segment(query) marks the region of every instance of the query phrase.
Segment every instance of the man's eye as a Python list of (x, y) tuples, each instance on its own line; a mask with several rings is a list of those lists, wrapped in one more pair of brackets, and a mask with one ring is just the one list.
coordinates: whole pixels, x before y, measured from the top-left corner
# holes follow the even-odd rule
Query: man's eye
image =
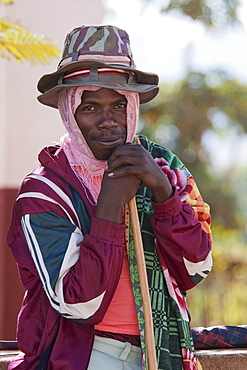
[(82, 109), (85, 111), (93, 111), (95, 108), (92, 106), (86, 106)]
[(125, 103), (120, 103), (116, 105), (116, 108), (119, 109), (126, 109), (127, 104)]

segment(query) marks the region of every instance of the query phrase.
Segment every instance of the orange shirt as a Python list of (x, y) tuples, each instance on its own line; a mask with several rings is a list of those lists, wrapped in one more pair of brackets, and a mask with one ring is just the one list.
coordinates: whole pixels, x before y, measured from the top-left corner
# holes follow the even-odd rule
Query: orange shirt
[(106, 331), (108, 332), (125, 334), (134, 335), (138, 335), (140, 334), (139, 330), (135, 303), (132, 288), (130, 277), (127, 250), (125, 250), (122, 269), (119, 282), (116, 290), (110, 305), (101, 323), (95, 326), (96, 330)]

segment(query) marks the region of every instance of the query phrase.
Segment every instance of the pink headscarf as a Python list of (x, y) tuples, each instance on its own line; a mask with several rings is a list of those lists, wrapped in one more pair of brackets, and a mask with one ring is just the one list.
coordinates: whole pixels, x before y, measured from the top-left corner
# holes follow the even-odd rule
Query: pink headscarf
[[(81, 87), (74, 87), (60, 90), (58, 101), (58, 107), (62, 120), (67, 132), (61, 139), (61, 143), (70, 165), (83, 186), (90, 190), (90, 191), (96, 204), (101, 187), (102, 178), (106, 167), (107, 161), (104, 161), (96, 159), (87, 144), (83, 135), (80, 130), (74, 117), (77, 108), (81, 103), (81, 98), (84, 90), (95, 91), (101, 87), (87, 86)], [(126, 142), (132, 142), (137, 128), (139, 113), (139, 94), (137, 93), (119, 90), (115, 90), (120, 94), (125, 96), (127, 100), (127, 135)]]

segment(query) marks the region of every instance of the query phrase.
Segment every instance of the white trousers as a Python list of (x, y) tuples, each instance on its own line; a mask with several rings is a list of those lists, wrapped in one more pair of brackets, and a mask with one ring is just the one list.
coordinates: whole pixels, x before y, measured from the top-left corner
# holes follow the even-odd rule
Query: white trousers
[(141, 349), (127, 342), (126, 343), (122, 342), (112, 339), (95, 336), (93, 348), (90, 361), (89, 363), (88, 370), (141, 370), (142, 368), (141, 363), (142, 359), (141, 354)]

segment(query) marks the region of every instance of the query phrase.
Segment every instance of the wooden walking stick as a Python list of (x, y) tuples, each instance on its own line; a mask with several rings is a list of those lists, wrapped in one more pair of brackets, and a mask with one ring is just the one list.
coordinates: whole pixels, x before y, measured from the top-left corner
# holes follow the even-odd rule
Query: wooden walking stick
[(146, 340), (147, 354), (148, 370), (158, 370), (157, 363), (155, 346), (152, 313), (149, 292), (145, 261), (143, 247), (142, 239), (140, 229), (138, 214), (136, 204), (135, 197), (128, 202), (130, 213), (130, 217), (132, 226), (135, 250), (140, 283), (140, 287), (142, 298), (144, 314), (144, 327)]

